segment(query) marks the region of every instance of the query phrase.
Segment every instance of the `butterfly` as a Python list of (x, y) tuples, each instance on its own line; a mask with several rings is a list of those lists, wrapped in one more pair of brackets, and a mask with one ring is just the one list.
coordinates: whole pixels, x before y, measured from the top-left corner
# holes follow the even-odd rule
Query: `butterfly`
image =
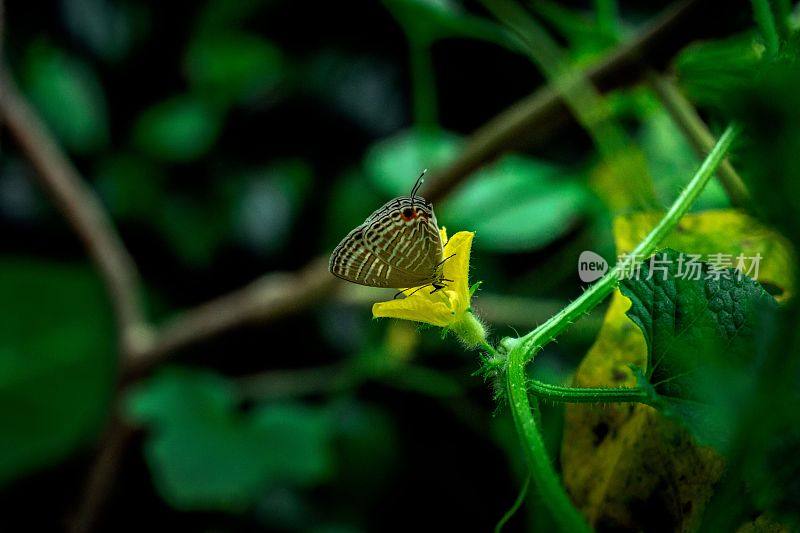
[[(425, 169), (417, 179), (410, 195), (392, 199), (371, 214), (365, 221), (350, 232), (335, 248), (330, 258), (329, 269), (332, 274), (347, 281), (372, 287), (415, 288), (433, 287), (432, 293), (442, 289), (449, 280), (444, 277), (442, 266), (448, 258), (443, 259), (443, 245), (432, 204), (416, 194), (424, 181)], [(396, 296), (405, 292), (401, 290)]]

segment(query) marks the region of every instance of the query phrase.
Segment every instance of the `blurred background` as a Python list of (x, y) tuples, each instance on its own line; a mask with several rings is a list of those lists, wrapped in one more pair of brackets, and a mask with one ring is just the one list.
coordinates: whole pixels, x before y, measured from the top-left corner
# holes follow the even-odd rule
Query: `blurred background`
[[(496, 339), (534, 328), (582, 292), (575, 265), (583, 249), (616, 258), (610, 220), (629, 211), (669, 206), (702, 159), (671, 115), (659, 79), (696, 106), (716, 136), (724, 123), (706, 112), (719, 84), (739, 84), (757, 57), (751, 6), (743, 1), (724, 9), (713, 2), (536, 1), (524, 6), (554, 48), (533, 50), (479, 2), (448, 0), (293, 2), (286, 0), (207, 0), (200, 2), (139, 2), (131, 0), (5, 1), (2, 51), (8, 69), (0, 159), (0, 523), (4, 530), (138, 530), (153, 525), (192, 531), (353, 531), (434, 528), (488, 530), (514, 502), (526, 474), (510, 415), (479, 375), (480, 358), (436, 330), (371, 317), (370, 306), (393, 293), (345, 285), (326, 273), (327, 256), (339, 240), (385, 200), (409, 192), (421, 168), (432, 171), (420, 194), (433, 199), (439, 223), (450, 231), (476, 231), (470, 280), (484, 282), (474, 303)], [(73, 212), (95, 195), (123, 244), (138, 271), (131, 322), (108, 295), (109, 280), (94, 265)], [(537, 358), (531, 372), (544, 381), (567, 383), (598, 333), (604, 309), (587, 316)], [(88, 188), (67, 204), (52, 199), (52, 184), (41, 176), (55, 156), (41, 153), (42, 141), (20, 142), (31, 122), (40, 123)], [(590, 73), (589, 92), (564, 107), (547, 83), (565, 64)], [(543, 405), (542, 422), (552, 458), (560, 457), (564, 407)], [(533, 493), (509, 528), (549, 530), (551, 521)], [(715, 179), (695, 207), (699, 210), (729, 207), (726, 191)], [(607, 529), (648, 529), (651, 508), (607, 524)], [(681, 521), (662, 513), (666, 530), (680, 529)], [(20, 106), (29, 106), (35, 116), (13, 119)]]

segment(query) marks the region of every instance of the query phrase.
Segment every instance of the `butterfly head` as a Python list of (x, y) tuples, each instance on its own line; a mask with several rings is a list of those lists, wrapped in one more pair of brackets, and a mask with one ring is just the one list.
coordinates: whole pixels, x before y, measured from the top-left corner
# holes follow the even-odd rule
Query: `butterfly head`
[(418, 219), (426, 221), (435, 221), (435, 217), (432, 204), (419, 196), (409, 198), (411, 201), (401, 210), (400, 215), (405, 222), (410, 222)]

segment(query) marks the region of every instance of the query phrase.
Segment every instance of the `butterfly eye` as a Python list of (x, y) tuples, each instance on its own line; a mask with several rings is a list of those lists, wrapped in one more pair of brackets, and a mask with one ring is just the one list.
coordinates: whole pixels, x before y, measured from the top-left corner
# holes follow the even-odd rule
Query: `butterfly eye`
[(409, 207), (410, 208), (405, 208), (402, 213), (403, 219), (407, 220), (411, 219), (414, 215), (414, 211)]

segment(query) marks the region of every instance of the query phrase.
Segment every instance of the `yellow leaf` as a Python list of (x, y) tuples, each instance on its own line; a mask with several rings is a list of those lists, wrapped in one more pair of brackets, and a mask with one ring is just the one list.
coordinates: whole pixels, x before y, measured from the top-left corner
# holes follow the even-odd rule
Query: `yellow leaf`
[[(729, 254), (735, 257), (743, 253), (746, 257), (762, 256), (757, 280), (775, 294), (777, 301), (786, 301), (795, 291), (794, 282), (795, 259), (791, 245), (784, 237), (752, 217), (735, 210), (711, 210), (700, 213), (687, 215), (682, 218), (677, 228), (666, 237), (661, 247), (673, 249), (682, 252), (707, 256), (719, 253)], [(658, 212), (645, 212), (616, 218), (614, 222), (614, 235), (618, 254), (630, 252), (660, 220), (663, 214)]]
[[(582, 405), (567, 405), (561, 457), (564, 481), (573, 498), (592, 524), (601, 523), (608, 528), (690, 530), (696, 529), (714, 485), (723, 472), (723, 460), (714, 450), (696, 445), (686, 431), (648, 406), (635, 404), (613, 404), (602, 408)], [(734, 255), (762, 256), (758, 280), (776, 292), (778, 300), (785, 300), (794, 293), (794, 254), (788, 242), (777, 233), (745, 214), (732, 210), (718, 210), (687, 215), (661, 245), (678, 251), (706, 256), (721, 253)], [(642, 333), (625, 314), (631, 303), (619, 291), (615, 291), (597, 339), (584, 358), (574, 378), (574, 385), (586, 387), (618, 387), (635, 385), (635, 379), (629, 368), (630, 363), (644, 368), (648, 349)], [(629, 215), (615, 219), (614, 232), (618, 254), (630, 252), (659, 221), (663, 214), (654, 212)], [(648, 509), (647, 513), (637, 513), (637, 508)]]

